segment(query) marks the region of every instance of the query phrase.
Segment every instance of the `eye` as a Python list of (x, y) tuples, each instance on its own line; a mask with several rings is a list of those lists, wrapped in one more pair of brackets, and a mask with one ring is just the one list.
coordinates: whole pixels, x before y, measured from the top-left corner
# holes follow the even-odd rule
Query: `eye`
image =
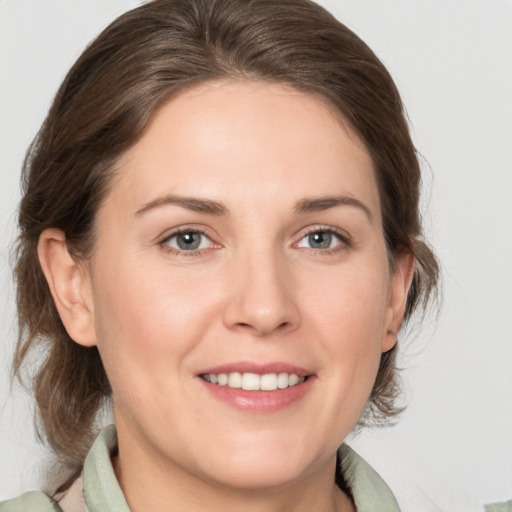
[(167, 246), (179, 252), (191, 252), (209, 248), (214, 245), (211, 239), (206, 234), (196, 230), (186, 230), (177, 232), (176, 232), (165, 238), (161, 243), (161, 245)]
[(301, 238), (297, 245), (299, 247), (317, 250), (326, 250), (339, 248), (348, 246), (348, 239), (342, 235), (337, 233), (333, 230), (325, 229), (320, 229), (309, 232)]

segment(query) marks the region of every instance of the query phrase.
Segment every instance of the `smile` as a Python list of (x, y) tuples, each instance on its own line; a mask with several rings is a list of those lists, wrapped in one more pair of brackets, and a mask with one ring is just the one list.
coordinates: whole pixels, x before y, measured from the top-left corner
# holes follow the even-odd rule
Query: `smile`
[(306, 377), (300, 377), (296, 374), (283, 372), (279, 373), (270, 373), (261, 375), (247, 372), (243, 373), (237, 372), (232, 372), (228, 373), (218, 373), (202, 374), (201, 378), (210, 383), (220, 386), (226, 386), (233, 389), (241, 389), (249, 391), (273, 391), (280, 390), (299, 385), (305, 381)]

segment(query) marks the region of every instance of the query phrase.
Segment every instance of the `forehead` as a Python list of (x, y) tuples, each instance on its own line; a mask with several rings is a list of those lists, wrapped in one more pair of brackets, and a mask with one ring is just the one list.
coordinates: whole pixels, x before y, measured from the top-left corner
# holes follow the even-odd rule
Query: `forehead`
[(118, 166), (118, 177), (112, 191), (113, 196), (123, 194), (125, 202), (142, 203), (152, 199), (153, 195), (167, 193), (204, 196), (222, 201), (232, 199), (263, 200), (274, 197), (294, 202), (304, 196), (323, 196), (335, 193), (352, 195), (369, 203), (379, 217), (379, 201), (372, 160), (364, 145), (338, 112), (325, 101), (315, 96), (281, 84), (245, 81), (223, 81), (203, 84), (183, 91), (161, 107), (141, 138), (124, 156)]

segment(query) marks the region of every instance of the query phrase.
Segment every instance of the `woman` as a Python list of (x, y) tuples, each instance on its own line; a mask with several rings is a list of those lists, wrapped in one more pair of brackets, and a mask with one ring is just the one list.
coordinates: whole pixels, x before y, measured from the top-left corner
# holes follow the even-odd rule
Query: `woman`
[[(2, 505), (2, 510), (240, 510), (399, 510), (393, 495), (377, 474), (342, 442), (355, 426), (386, 420), (396, 414), (396, 346), (399, 330), (417, 308), (426, 305), (438, 279), (436, 259), (422, 238), (418, 209), (420, 171), (397, 90), (385, 68), (363, 42), (320, 7), (306, 0), (155, 0), (118, 18), (90, 45), (70, 71), (26, 160), (16, 273), (20, 330), (15, 366), (18, 374), (32, 346), (46, 344), (47, 355), (33, 382), (42, 432), (70, 474), (56, 492), (28, 494)], [(96, 438), (98, 414), (111, 399), (115, 423)]]

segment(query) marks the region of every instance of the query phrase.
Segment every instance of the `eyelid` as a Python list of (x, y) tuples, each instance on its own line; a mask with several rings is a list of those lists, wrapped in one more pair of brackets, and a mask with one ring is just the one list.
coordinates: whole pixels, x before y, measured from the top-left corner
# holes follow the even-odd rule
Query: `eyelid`
[[(298, 248), (316, 252), (320, 252), (326, 254), (330, 252), (342, 250), (352, 247), (353, 243), (352, 237), (346, 231), (336, 227), (328, 225), (321, 225), (319, 224), (306, 227), (299, 232), (296, 237), (297, 241), (293, 243), (293, 246)], [(317, 232), (323, 232), (335, 235), (340, 241), (341, 247), (336, 247), (328, 249), (319, 249), (303, 247), (298, 246), (301, 240), (307, 236)]]
[[(157, 245), (159, 246), (168, 252), (179, 255), (192, 256), (198, 255), (207, 251), (220, 248), (221, 244), (217, 242), (210, 232), (203, 227), (195, 225), (181, 225), (166, 232), (157, 239)], [(170, 240), (178, 235), (184, 233), (197, 233), (207, 238), (210, 242), (211, 246), (206, 248), (187, 250), (185, 251), (167, 244)]]
[[(157, 245), (170, 252), (179, 255), (192, 256), (223, 247), (210, 232), (210, 230), (202, 226), (194, 225), (182, 225), (171, 229), (160, 236), (157, 240)], [(328, 254), (332, 252), (336, 252), (348, 249), (353, 245), (352, 237), (346, 231), (334, 226), (329, 225), (315, 224), (304, 228), (299, 231), (294, 238), (296, 242), (293, 242), (292, 247), (301, 249), (316, 253)], [(206, 248), (187, 250), (181, 250), (168, 244), (169, 240), (182, 233), (197, 233), (206, 237), (212, 245)], [(340, 242), (336, 247), (321, 249), (302, 247), (298, 245), (303, 238), (315, 232), (322, 232), (329, 233), (337, 237)]]

